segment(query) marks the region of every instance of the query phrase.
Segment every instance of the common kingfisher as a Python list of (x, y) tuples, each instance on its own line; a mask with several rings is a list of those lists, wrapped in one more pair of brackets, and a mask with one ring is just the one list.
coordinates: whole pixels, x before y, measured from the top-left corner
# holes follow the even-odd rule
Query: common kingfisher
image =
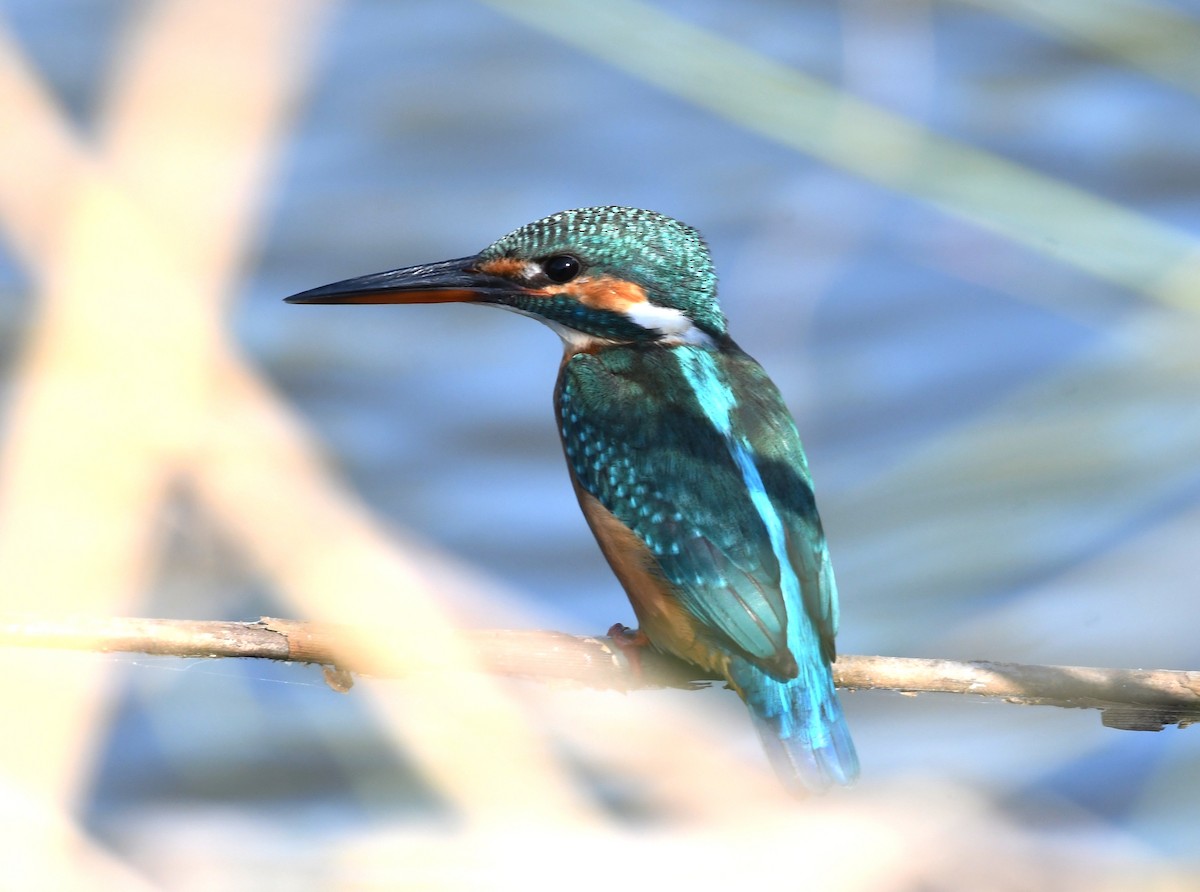
[(770, 760), (786, 787), (797, 794), (853, 782), (859, 762), (831, 676), (838, 619), (837, 591), (804, 451), (793, 419), (771, 378), (729, 336), (708, 248), (696, 229), (659, 213), (626, 207), (594, 207), (564, 211), (516, 229), (476, 255), (345, 280), (288, 297), (292, 303), (327, 304), (469, 302), (501, 307), (542, 321), (560, 336), (565, 348), (553, 399), (566, 462), (583, 513), (610, 566), (626, 591), (640, 625), (638, 640), (723, 677), (747, 704)]

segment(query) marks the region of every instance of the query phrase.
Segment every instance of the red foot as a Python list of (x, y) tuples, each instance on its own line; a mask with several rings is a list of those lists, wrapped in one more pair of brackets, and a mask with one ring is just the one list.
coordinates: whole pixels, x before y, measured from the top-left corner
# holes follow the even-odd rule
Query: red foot
[(631, 629), (620, 623), (616, 623), (608, 630), (607, 634), (615, 646), (627, 660), (636, 678), (641, 679), (643, 674), (641, 650), (651, 645), (648, 637), (640, 630)]

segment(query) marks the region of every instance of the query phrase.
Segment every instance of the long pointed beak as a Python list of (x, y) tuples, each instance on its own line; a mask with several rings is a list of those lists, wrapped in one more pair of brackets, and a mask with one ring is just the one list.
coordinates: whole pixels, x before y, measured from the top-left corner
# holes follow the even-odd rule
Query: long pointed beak
[(511, 280), (476, 271), (476, 257), (467, 257), (435, 263), (410, 267), (348, 279), (302, 292), (285, 298), (286, 302), (300, 304), (411, 304), (453, 302), (489, 302), (518, 288)]

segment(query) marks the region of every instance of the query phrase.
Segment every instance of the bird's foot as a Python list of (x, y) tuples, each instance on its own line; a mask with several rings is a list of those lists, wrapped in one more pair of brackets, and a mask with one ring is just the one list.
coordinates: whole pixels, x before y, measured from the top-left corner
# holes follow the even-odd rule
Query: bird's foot
[(632, 629), (620, 623), (616, 623), (610, 627), (607, 633), (613, 644), (627, 660), (635, 678), (642, 679), (643, 669), (641, 651), (651, 645), (647, 636), (639, 629)]

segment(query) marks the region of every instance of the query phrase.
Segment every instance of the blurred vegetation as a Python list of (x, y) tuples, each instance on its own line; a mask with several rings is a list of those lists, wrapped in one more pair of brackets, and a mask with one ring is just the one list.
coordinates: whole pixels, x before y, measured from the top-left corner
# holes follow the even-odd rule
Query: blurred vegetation
[[(470, 15), (484, 55), (499, 12), (540, 36), (517, 55), (580, 53), (717, 120), (969, 225), (951, 232), (928, 222), (929, 262), (1073, 320), (1115, 320), (1086, 359), (1038, 375), (903, 455), (891, 455), (822, 502), (832, 530), (845, 530), (846, 576), (855, 581), (860, 639), (906, 655), (938, 643), (946, 657), (990, 657), (994, 643), (1053, 638), (1059, 662), (1076, 662), (1085, 637), (1117, 663), (1196, 661), (1193, 636), (1164, 634), (1191, 614), (1168, 611), (1188, 594), (1142, 583), (1158, 574), (1191, 579), (1197, 506), (1200, 255), (1195, 179), (1165, 189), (1192, 213), (1109, 195), (948, 132), (791, 64), (785, 4), (747, 6), (745, 27), (723, 28), (720, 7), (518, 0), (430, 9), (306, 0), (161, 0), (117, 5), (108, 69), (83, 117), (56, 93), (51, 36), (21, 34), (37, 3), (0, 13), (0, 220), (16, 290), (29, 295), (10, 360), (0, 477), (0, 607), (7, 616), (135, 614), (175, 561), (209, 548), (201, 590), (250, 577), (255, 591), (231, 607), (217, 593), (184, 609), (202, 619), (214, 605), (254, 615), (265, 597), (281, 613), (361, 626), (360, 648), (383, 666), (453, 654), (465, 671), (355, 687), (352, 705), (329, 705), (318, 678), (277, 691), (296, 676), (172, 677), (112, 659), (0, 653), (0, 827), (6, 840), (0, 870), (21, 888), (532, 888), (620, 883), (793, 884), (820, 889), (1189, 889), (1199, 867), (1103, 819), (1139, 805), (1085, 808), (1047, 794), (1023, 772), (979, 781), (907, 770), (891, 754), (926, 750), (932, 763), (984, 736), (1024, 764), (1043, 759), (1074, 782), (1135, 800), (1125, 774), (1160, 764), (1158, 736), (1113, 767), (1094, 737), (1044, 737), (1036, 718), (978, 730), (978, 713), (904, 723), (908, 701), (861, 699), (866, 781), (852, 792), (798, 805), (783, 796), (762, 764), (732, 698), (697, 708), (665, 693), (630, 696), (509, 684), (476, 672), (454, 631), (461, 623), (526, 627), (543, 619), (498, 582), (384, 518), (335, 470), (303, 417), (235, 340), (231, 307), (261, 251), (307, 97), (353, 49), (339, 44), (338, 15), (398, 15), (410, 30), (386, 36), (413, 55), (443, 48), (419, 35), (456, 33), (455, 16)], [(856, 23), (902, 15), (925, 38), (944, 15), (958, 28), (1036, 28), (1036, 50), (1080, 54), (1149, 90), (1182, 92), (1194, 113), (1200, 22), (1163, 4), (1118, 0), (1040, 4), (843, 2), (813, 15), (841, 17), (848, 69), (866, 57), (850, 41)], [(982, 231), (1107, 290), (1109, 307), (1082, 306), (1075, 290), (1031, 287), (1023, 261), (969, 244)], [(1142, 818), (1141, 826), (1193, 825), (1200, 761), (1189, 753), (1145, 782), (1176, 810)], [(501, 182), (527, 136), (502, 121), (521, 70), (475, 71), (512, 145), (482, 180)], [(395, 213), (370, 202), (311, 227), (331, 245), (367, 234)], [(1042, 619), (1034, 561), (1071, 566), (1051, 581), (1066, 599)], [(443, 96), (426, 118), (465, 127), (458, 142), (423, 145), (432, 156), (480, 141)], [(314, 777), (338, 777), (355, 810), (329, 807)], [(1095, 623), (1062, 623), (1073, 607), (1099, 598), (1107, 614)], [(471, 182), (481, 208), (521, 191)], [(116, 746), (147, 773), (106, 768)], [(104, 810), (114, 785), (128, 796), (120, 819)], [(334, 249), (297, 238), (291, 258)], [(374, 122), (371, 108), (349, 106), (342, 115)], [(400, 82), (391, 87), (418, 98), (428, 85)], [(924, 634), (932, 621), (951, 630), (938, 640)], [(208, 683), (203, 711), (187, 695)], [(658, 163), (625, 145), (638, 167)], [(619, 117), (623, 84), (606, 112)]]

